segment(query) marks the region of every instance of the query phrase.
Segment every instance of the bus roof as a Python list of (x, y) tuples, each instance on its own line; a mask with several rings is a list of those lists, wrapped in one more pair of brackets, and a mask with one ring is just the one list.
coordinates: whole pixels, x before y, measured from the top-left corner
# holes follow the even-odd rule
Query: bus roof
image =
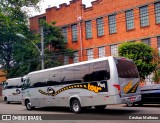
[(107, 57), (99, 58), (87, 61), (85, 61), (77, 63), (66, 65), (56, 67), (52, 68), (50, 68), (42, 70), (31, 72), (27, 75), (29, 75), (38, 73), (45, 72), (49, 71), (54, 70), (65, 68), (71, 67), (75, 66), (80, 65), (91, 63), (97, 62), (100, 61), (107, 60), (109, 58), (113, 58), (113, 56), (111, 56)]
[(6, 80), (6, 81), (8, 84), (9, 85), (18, 85), (16, 84), (20, 85), (21, 83), (21, 77), (16, 77), (18, 78), (11, 78)]
[(16, 77), (18, 78), (11, 78), (6, 80), (6, 82), (9, 81), (20, 79), (22, 78), (20, 77)]

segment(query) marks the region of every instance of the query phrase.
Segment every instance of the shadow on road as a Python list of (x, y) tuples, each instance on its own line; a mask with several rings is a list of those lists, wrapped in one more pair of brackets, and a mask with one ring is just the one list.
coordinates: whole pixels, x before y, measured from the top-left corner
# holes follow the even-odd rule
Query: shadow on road
[[(160, 107), (160, 104), (145, 104), (141, 105), (136, 105), (131, 107), (152, 107), (152, 108), (156, 107)], [(128, 107), (125, 105), (121, 106), (124, 107)]]
[(45, 115), (45, 112), (43, 116), (44, 119), (59, 120), (128, 120), (129, 115), (131, 115), (139, 113), (139, 110), (127, 109), (106, 109), (108, 108), (101, 110), (91, 109), (83, 110), (82, 113), (78, 114), (73, 113), (68, 109), (70, 108), (58, 108), (60, 107), (56, 108), (51, 107), (49, 108), (35, 108), (36, 112), (39, 111), (39, 112), (44, 111), (47, 113), (48, 112), (54, 112), (53, 114), (49, 114)]
[(4, 104), (9, 105), (22, 105), (21, 102), (11, 102), (8, 104), (5, 103), (5, 102), (1, 102)]
[[(138, 113), (139, 111), (140, 110), (126, 109), (106, 109), (108, 108), (101, 110), (97, 110), (93, 108), (89, 109), (83, 109), (82, 112), (84, 114), (90, 114), (103, 115), (101, 114), (106, 115), (106, 114), (109, 115), (119, 115), (117, 116), (121, 115), (134, 113)], [(69, 108), (55, 107), (50, 107), (46, 108), (37, 108), (33, 110), (40, 111), (52, 112), (67, 113), (72, 113)]]

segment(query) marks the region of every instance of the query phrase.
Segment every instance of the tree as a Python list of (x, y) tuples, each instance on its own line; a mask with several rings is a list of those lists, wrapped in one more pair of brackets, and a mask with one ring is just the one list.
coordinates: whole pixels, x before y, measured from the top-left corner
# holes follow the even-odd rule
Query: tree
[(23, 76), (27, 74), (32, 71), (35, 71), (41, 69), (39, 68), (40, 60), (40, 55), (36, 48), (32, 44), (29, 40), (19, 39), (17, 40), (22, 43), (17, 43), (15, 44), (13, 50), (14, 48), (13, 53), (13, 60), (14, 66), (10, 68), (10, 73), (8, 75), (12, 77), (16, 77)]
[(119, 55), (130, 59), (134, 59), (133, 60), (137, 66), (141, 80), (143, 81), (145, 78), (147, 76), (153, 72), (155, 68), (155, 63), (153, 63), (153, 49), (149, 46), (143, 43), (139, 42), (134, 43), (130, 42), (131, 43), (124, 43), (118, 48), (119, 54)]
[[(26, 6), (36, 6), (36, 3), (40, 0), (27, 0), (29, 1), (24, 0), (18, 1), (20, 0), (1, 0), (0, 3), (0, 65), (3, 65), (3, 69), (5, 70), (7, 77), (8, 78), (10, 78), (22, 76), (32, 71), (38, 70), (42, 67), (40, 67), (40, 62), (41, 58), (39, 53), (31, 43), (29, 40), (32, 40), (35, 44), (39, 44), (40, 42), (40, 36), (36, 34), (31, 32), (28, 25), (26, 12), (22, 11), (21, 7)], [(45, 56), (44, 55), (45, 61), (45, 68), (48, 68), (60, 65), (62, 65), (62, 60), (61, 60), (64, 55), (70, 55), (72, 51), (71, 49), (67, 49), (65, 42), (64, 44), (64, 39), (60, 28), (59, 28), (54, 25), (56, 23), (48, 24), (44, 22), (43, 24), (44, 28)], [(25, 40), (18, 37), (17, 36), (18, 33), (23, 34), (26, 38)], [(48, 46), (52, 47), (50, 51), (50, 49)]]
[(156, 65), (155, 69), (153, 73), (154, 73), (153, 80), (154, 82), (159, 83), (160, 83), (160, 56), (157, 50), (155, 49), (154, 48), (153, 55), (153, 61)]
[(39, 2), (39, 0), (0, 0), (0, 64), (4, 66), (3, 67), (5, 71), (7, 74), (7, 78), (12, 77), (10, 73), (12, 68), (14, 67), (16, 62), (15, 61), (14, 53), (16, 49), (15, 50), (16, 45), (21, 44), (21, 42), (18, 42), (18, 37), (15, 35), (18, 33), (22, 33), (26, 35), (29, 35), (30, 32), (28, 26), (26, 12), (22, 11), (21, 7), (22, 8), (24, 6), (36, 6), (37, 2)]
[(45, 68), (48, 68), (58, 66), (64, 64), (62, 63), (64, 56), (68, 56), (73, 57), (73, 50), (68, 48), (67, 48), (64, 37), (63, 36), (61, 28), (60, 28), (56, 26), (55, 27), (56, 22), (51, 22), (53, 23), (49, 24), (44, 20), (42, 19), (40, 22), (40, 24), (43, 28), (44, 32), (44, 36), (45, 50)]

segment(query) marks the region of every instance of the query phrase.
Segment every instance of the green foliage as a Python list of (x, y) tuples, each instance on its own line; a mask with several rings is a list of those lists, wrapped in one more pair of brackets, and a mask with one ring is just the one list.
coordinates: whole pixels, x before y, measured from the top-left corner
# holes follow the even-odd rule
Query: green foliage
[[(35, 44), (39, 44), (40, 42), (40, 36), (31, 33), (28, 27), (27, 16), (26, 11), (22, 11), (22, 7), (26, 6), (28, 7), (32, 6), (33, 7), (37, 7), (36, 4), (41, 0), (0, 0), (0, 65), (2, 65), (4, 70), (5, 70), (7, 77), (8, 78), (10, 78), (22, 76), (32, 71), (38, 70), (41, 69), (41, 57), (39, 53), (35, 47), (31, 42), (31, 41), (35, 43)], [(48, 68), (56, 66), (62, 65), (62, 60), (64, 55), (67, 55), (72, 56), (73, 52), (71, 49), (67, 49), (64, 40), (62, 33), (60, 28), (56, 27), (54, 21), (52, 24), (48, 24), (44, 21), (42, 21), (42, 25), (44, 29), (44, 33), (45, 53), (44, 57), (45, 63), (45, 68)], [(21, 38), (17, 36), (18, 33), (22, 34), (27, 38)], [(52, 48), (47, 48), (50, 46)]]
[[(46, 49), (45, 50), (45, 68), (48, 68), (58, 66), (63, 64), (62, 60), (64, 56), (68, 56), (72, 57), (73, 55), (73, 51), (72, 49), (68, 49), (66, 45), (65, 40), (63, 36), (61, 28), (60, 28), (56, 26), (55, 27), (56, 22), (51, 22), (53, 23), (49, 24), (44, 20), (41, 20), (40, 23), (42, 27), (43, 25), (44, 35), (44, 41)], [(49, 47), (51, 48), (48, 48)]]
[[(20, 33), (28, 36), (30, 33), (28, 26), (26, 13), (23, 11), (22, 11), (21, 7), (26, 6), (36, 6), (36, 3), (40, 1), (38, 0), (0, 0), (0, 63), (7, 74), (7, 78), (20, 76), (18, 75), (23, 75), (23, 69), (21, 72), (20, 69), (16, 66), (21, 66), (22, 64), (23, 63), (19, 61), (17, 60), (22, 59), (23, 55), (16, 54), (19, 52), (24, 52), (25, 55), (23, 56), (28, 56), (25, 54), (33, 54), (32, 51), (27, 49), (27, 53), (26, 50), (27, 46), (24, 42), (23, 44), (16, 35), (18, 33)], [(27, 59), (28, 58), (24, 57), (25, 60), (23, 61), (27, 61)], [(26, 62), (24, 63), (25, 65), (26, 63)], [(21, 67), (22, 69), (24, 68), (22, 67)], [(20, 63), (19, 65), (17, 64)]]
[(23, 76), (32, 71), (34, 71), (38, 69), (38, 65), (40, 64), (40, 57), (39, 53), (36, 48), (32, 45), (31, 41), (22, 39), (21, 40), (19, 37), (18, 42), (22, 42), (20, 43), (15, 43), (14, 46), (13, 57), (14, 66), (10, 69), (10, 73), (9, 76), (15, 77), (19, 76)]
[(160, 56), (158, 51), (157, 50), (156, 48), (153, 53), (153, 58), (154, 56), (153, 61), (156, 65), (155, 69), (153, 73), (154, 73), (153, 76), (154, 74), (153, 78), (153, 81), (156, 83), (160, 83)]
[(119, 55), (130, 59), (134, 59), (133, 60), (137, 66), (140, 76), (141, 80), (144, 80), (146, 76), (147, 76), (154, 71), (155, 67), (155, 63), (151, 62), (153, 61), (153, 49), (149, 46), (143, 43), (137, 42), (139, 43), (135, 43), (129, 42), (131, 43), (125, 43), (121, 45), (120, 46), (118, 50), (119, 51)]
[(153, 81), (157, 83), (160, 83), (160, 69), (154, 72), (154, 74)]
[(50, 24), (49, 25), (46, 21), (42, 20), (40, 21), (41, 25), (42, 27), (43, 25), (44, 33), (44, 38), (45, 46), (51, 45), (50, 46), (52, 47), (52, 51), (56, 52), (60, 52), (58, 51), (66, 49), (66, 45), (64, 41), (64, 37), (63, 36), (60, 28), (55, 26), (55, 24), (57, 23), (53, 22)]

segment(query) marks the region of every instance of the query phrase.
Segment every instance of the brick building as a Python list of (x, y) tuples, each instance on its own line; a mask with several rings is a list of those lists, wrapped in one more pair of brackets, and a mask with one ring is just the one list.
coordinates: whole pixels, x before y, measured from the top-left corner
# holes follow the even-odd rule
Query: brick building
[[(59, 8), (55, 7), (47, 8), (45, 13), (34, 17), (30, 18), (30, 30), (38, 30), (39, 28), (38, 22), (40, 18), (45, 18), (47, 22), (51, 23), (53, 21), (57, 21), (56, 25), (62, 28), (63, 34), (66, 40), (67, 46), (75, 50), (75, 57), (72, 62), (77, 62), (105, 56), (114, 55), (118, 55), (118, 45), (124, 42), (137, 41), (141, 41), (157, 49), (160, 48), (160, 0), (113, 0), (115, 1), (109, 0), (97, 0), (93, 2), (91, 7), (86, 8), (85, 5), (82, 5), (82, 0), (72, 0), (69, 5), (65, 4), (66, 3), (61, 4)], [(66, 65), (69, 61), (67, 55), (64, 60)]]
[(0, 99), (2, 95), (2, 82), (6, 80), (6, 78), (5, 77), (1, 77), (1, 75), (5, 75), (4, 74), (0, 68)]

